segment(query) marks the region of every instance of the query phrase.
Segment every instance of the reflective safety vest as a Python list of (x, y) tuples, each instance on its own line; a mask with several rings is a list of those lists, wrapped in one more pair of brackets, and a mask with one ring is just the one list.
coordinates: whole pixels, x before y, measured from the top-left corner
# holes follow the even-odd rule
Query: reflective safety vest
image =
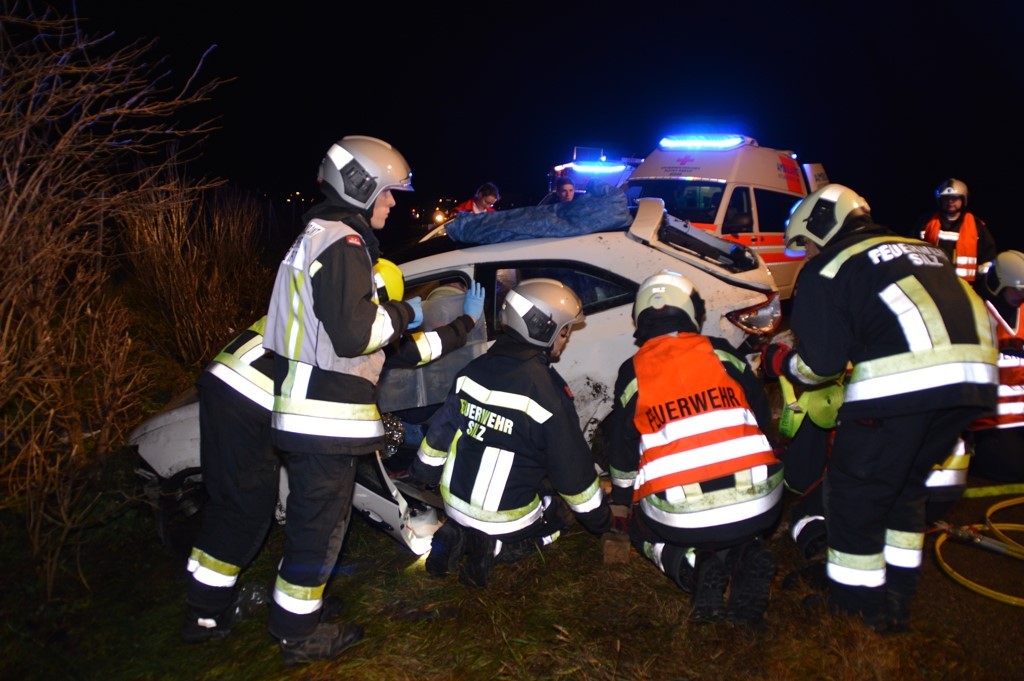
[[(968, 429), (975, 430), (994, 428), (1011, 428), (1024, 426), (1024, 358), (1000, 351), (998, 358), (999, 374), (999, 382), (997, 410), (995, 414), (978, 419)], [(989, 313), (996, 325), (998, 345), (1000, 349), (1009, 348), (1021, 348), (1024, 344), (1024, 328), (1021, 324), (1019, 312), (1016, 325), (1012, 327), (1004, 320), (991, 302), (986, 302)]]
[[(396, 335), (391, 317), (383, 307), (378, 305), (369, 343), (361, 355), (353, 357), (338, 355), (329, 335), (315, 312), (312, 281), (323, 264), (317, 259), (334, 244), (343, 239), (363, 241), (357, 230), (340, 221), (322, 221), (313, 219), (294, 243), (280, 265), (269, 309), (265, 340), (266, 346), (288, 362), (288, 368), (274, 402), (272, 424), (273, 430), (307, 436), (367, 441), (385, 437), (379, 411), (372, 399), (362, 402), (345, 402), (332, 399), (314, 399), (307, 394), (315, 372), (330, 373), (342, 381), (346, 377), (362, 379), (376, 385), (384, 363), (383, 346)], [(370, 254), (366, 251), (368, 271), (366, 294), (375, 303), (379, 301)]]
[[(781, 472), (768, 478), (768, 465), (780, 463), (757, 422), (742, 387), (728, 375), (709, 340), (700, 334), (683, 334), (658, 337), (644, 343), (633, 359), (636, 375), (636, 409), (633, 421), (640, 435), (639, 469), (634, 484), (634, 502), (640, 502), (648, 515), (664, 524), (689, 527), (717, 525), (753, 517), (770, 509), (781, 495)], [(709, 498), (719, 492), (704, 493), (699, 483), (734, 475), (736, 484), (717, 500)], [(665, 502), (654, 498), (660, 494)]]
[(977, 275), (978, 261), (977, 255), (978, 241), (978, 232), (974, 216), (970, 213), (965, 212), (958, 232), (942, 230), (942, 226), (938, 213), (933, 216), (922, 231), (922, 239), (934, 245), (939, 245), (939, 241), (950, 242), (955, 242), (953, 262), (955, 266), (957, 275), (969, 282), (975, 281)]
[(263, 347), (264, 333), (267, 319), (265, 315), (231, 342), (216, 356), (211, 364), (207, 367), (207, 371), (221, 380), (237, 392), (268, 411), (272, 410), (274, 398), (273, 376), (258, 369), (252, 364), (263, 357), (269, 357), (271, 353)]

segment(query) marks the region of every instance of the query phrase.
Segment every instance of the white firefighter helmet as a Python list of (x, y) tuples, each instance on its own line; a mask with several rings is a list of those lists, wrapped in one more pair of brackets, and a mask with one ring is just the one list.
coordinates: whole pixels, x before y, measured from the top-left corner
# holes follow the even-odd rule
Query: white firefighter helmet
[(583, 321), (581, 301), (574, 291), (559, 281), (547, 278), (536, 278), (520, 282), (506, 296), (502, 304), (500, 315), (501, 324), (516, 332), (525, 342), (545, 348), (551, 347), (564, 328)]
[(843, 185), (831, 183), (824, 186), (808, 195), (794, 206), (786, 223), (785, 240), (786, 250), (795, 253), (802, 253), (806, 251), (806, 243), (809, 241), (821, 248), (834, 238), (852, 212), (858, 209), (870, 212), (870, 207), (865, 199), (853, 190)]
[(410, 168), (403, 156), (389, 144), (379, 139), (366, 136), (347, 136), (331, 146), (321, 163), (318, 175), (318, 182), (327, 185), (343, 200), (361, 210), (369, 209), (382, 191), (389, 190), (413, 191)]
[(704, 314), (704, 302), (692, 281), (678, 273), (666, 269), (650, 276), (640, 284), (633, 307), (633, 321), (637, 323), (641, 313), (649, 308), (658, 310), (670, 307), (679, 309), (690, 319), (698, 331), (702, 326)]
[(994, 261), (986, 277), (985, 283), (990, 293), (994, 295), (1000, 294), (1004, 289), (1011, 288), (1018, 290), (1024, 290), (1024, 253), (1014, 250), (1008, 250), (999, 254)]
[(962, 198), (963, 202), (963, 207), (966, 207), (968, 199), (968, 189), (966, 184), (960, 180), (955, 178), (950, 178), (945, 180), (936, 188), (935, 193), (936, 201), (940, 203), (943, 197), (952, 196), (958, 196)]

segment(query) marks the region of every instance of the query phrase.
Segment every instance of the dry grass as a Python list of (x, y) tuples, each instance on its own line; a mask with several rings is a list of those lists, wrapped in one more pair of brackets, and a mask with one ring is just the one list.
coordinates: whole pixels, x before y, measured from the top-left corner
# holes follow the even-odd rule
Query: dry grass
[[(541, 554), (511, 566), (497, 566), (488, 589), (465, 587), (454, 577), (439, 581), (426, 575), (421, 561), (382, 533), (356, 519), (329, 591), (346, 599), (348, 616), (366, 626), (366, 638), (337, 660), (289, 670), (282, 667), (263, 611), (246, 621), (225, 641), (189, 647), (176, 640), (184, 606), (184, 559), (161, 550), (146, 516), (125, 517), (120, 532), (126, 546), (91, 564), (98, 585), (92, 597), (60, 611), (28, 617), (23, 631), (0, 652), (0, 677), (46, 678), (73, 661), (83, 678), (124, 679), (361, 679), (366, 681), (472, 679), (745, 680), (798, 681), (809, 679), (848, 681), (904, 679), (971, 679), (981, 681), (1013, 678), (1022, 660), (1020, 610), (977, 596), (952, 583), (929, 562), (910, 634), (880, 637), (855, 620), (802, 606), (808, 587), (782, 589), (782, 577), (798, 563), (789, 539), (781, 534), (771, 538), (782, 565), (763, 632), (727, 623), (697, 626), (686, 621), (690, 599), (634, 551), (626, 565), (604, 565), (597, 539), (576, 526)], [(267, 547), (242, 579), (270, 582), (281, 550), (282, 530), (273, 528)], [(44, 642), (50, 645), (42, 663)]]

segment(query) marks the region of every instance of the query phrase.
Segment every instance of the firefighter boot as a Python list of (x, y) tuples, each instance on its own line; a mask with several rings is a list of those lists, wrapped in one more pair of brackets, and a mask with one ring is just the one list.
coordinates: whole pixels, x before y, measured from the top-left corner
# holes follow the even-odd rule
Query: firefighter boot
[(425, 567), (428, 574), (437, 577), (444, 577), (456, 570), (463, 555), (465, 544), (465, 533), (462, 527), (448, 518), (433, 535), (430, 552), (426, 560)]
[(186, 643), (199, 643), (226, 637), (236, 625), (245, 619), (260, 607), (269, 604), (269, 590), (266, 586), (251, 583), (243, 585), (235, 593), (230, 603), (225, 609), (198, 607), (190, 603), (197, 599), (209, 604), (231, 594), (231, 588), (217, 588), (199, 584), (193, 580), (189, 587), (190, 604), (187, 606), (186, 617), (181, 633), (182, 640)]
[(729, 581), (729, 571), (724, 563), (714, 551), (701, 550), (696, 553), (695, 560), (695, 579), (690, 620), (696, 623), (708, 623), (720, 621), (726, 617), (726, 609), (724, 603), (725, 591)]
[(887, 565), (886, 602), (887, 633), (902, 633), (910, 630), (910, 604), (916, 592), (920, 572), (916, 569), (899, 567)]
[(460, 573), (460, 582), (471, 586), (486, 587), (488, 583), (490, 572), (494, 562), (496, 543), (495, 539), (484, 533), (476, 530), (468, 530), (466, 539), (465, 560)]
[(279, 643), (282, 659), (285, 666), (292, 666), (298, 664), (330, 659), (338, 656), (347, 648), (361, 639), (364, 633), (360, 626), (352, 623), (344, 624), (319, 623), (309, 637), (299, 640), (291, 640), (281, 639)]
[(777, 570), (777, 556), (757, 538), (729, 551), (728, 561), (731, 574), (731, 585), (727, 616), (732, 621), (756, 627), (763, 623), (763, 617), (768, 604), (772, 583)]

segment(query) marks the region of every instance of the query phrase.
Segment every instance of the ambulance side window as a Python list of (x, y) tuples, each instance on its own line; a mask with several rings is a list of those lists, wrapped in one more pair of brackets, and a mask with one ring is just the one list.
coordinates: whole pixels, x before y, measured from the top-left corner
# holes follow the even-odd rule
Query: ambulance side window
[(801, 197), (763, 189), (755, 189), (754, 194), (757, 211), (759, 232), (785, 232), (785, 223), (790, 214), (790, 210)]
[(748, 233), (753, 231), (752, 207), (749, 187), (736, 187), (731, 195), (723, 222), (722, 233), (728, 235)]

